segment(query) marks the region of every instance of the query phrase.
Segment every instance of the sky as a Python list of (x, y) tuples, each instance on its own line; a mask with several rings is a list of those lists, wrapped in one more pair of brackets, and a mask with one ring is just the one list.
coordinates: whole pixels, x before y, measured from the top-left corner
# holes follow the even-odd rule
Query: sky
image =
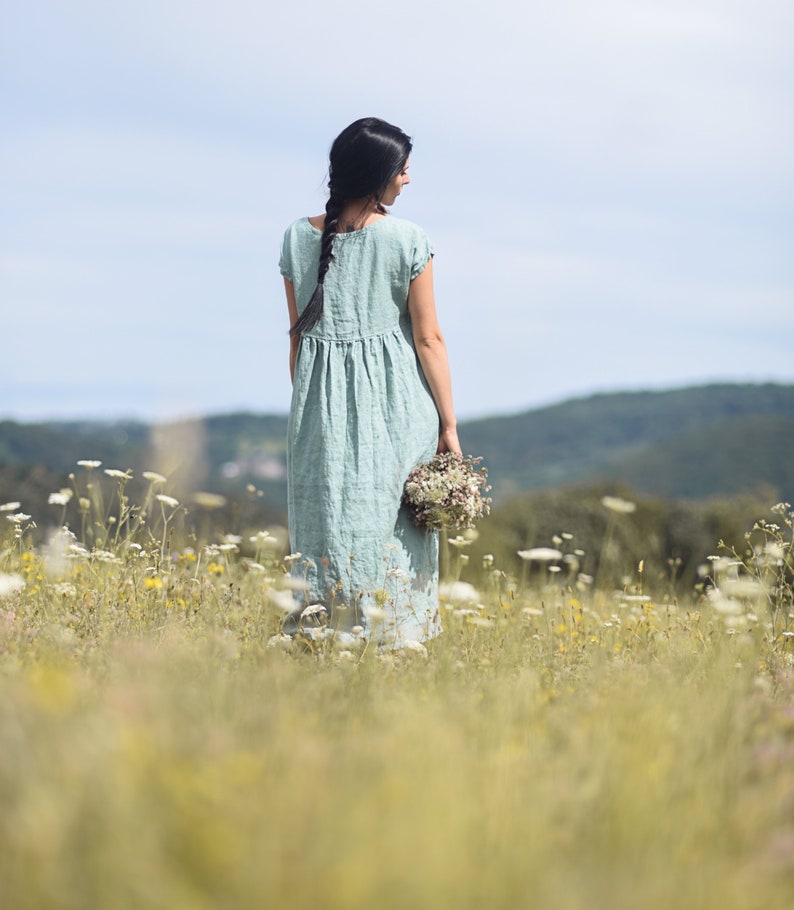
[(456, 408), (460, 419), (516, 412), (595, 392), (676, 387), (717, 381), (794, 382), (794, 5), (788, 0), (559, 0), (553, 4), (519, 0), (407, 0), (401, 4), (178, 0), (11, 0), (3, 6), (0, 57), (0, 417), (28, 421), (81, 418), (164, 420), (230, 412), (287, 413), (290, 395), (286, 304), (277, 264), (281, 235), (291, 220), (323, 211), (328, 149), (337, 132), (359, 116), (378, 115), (413, 136), (412, 180), (391, 211), (420, 224), (433, 239), (437, 309), (450, 354)]

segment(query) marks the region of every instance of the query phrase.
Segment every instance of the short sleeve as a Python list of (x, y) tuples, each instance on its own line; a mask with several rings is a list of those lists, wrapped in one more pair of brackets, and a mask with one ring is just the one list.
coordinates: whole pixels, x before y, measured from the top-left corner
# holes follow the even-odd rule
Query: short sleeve
[(411, 281), (423, 272), (427, 264), (434, 255), (434, 250), (431, 242), (428, 236), (422, 230), (417, 228), (414, 244), (410, 275)]
[(282, 240), (279, 262), (279, 269), (283, 277), (294, 283), (295, 279), (294, 274), (291, 239), (292, 233), (291, 227), (285, 233)]

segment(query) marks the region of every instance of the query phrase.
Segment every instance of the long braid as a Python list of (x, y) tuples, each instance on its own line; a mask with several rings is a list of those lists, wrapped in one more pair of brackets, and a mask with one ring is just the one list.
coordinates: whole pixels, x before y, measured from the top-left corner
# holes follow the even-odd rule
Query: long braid
[(290, 335), (296, 336), (313, 328), (322, 316), (324, 303), (324, 281), (333, 257), (333, 243), (338, 230), (339, 217), (344, 204), (342, 200), (332, 192), (326, 205), (326, 215), (324, 227), (322, 234), (320, 256), (318, 270), (317, 284), (305, 308), (290, 330)]

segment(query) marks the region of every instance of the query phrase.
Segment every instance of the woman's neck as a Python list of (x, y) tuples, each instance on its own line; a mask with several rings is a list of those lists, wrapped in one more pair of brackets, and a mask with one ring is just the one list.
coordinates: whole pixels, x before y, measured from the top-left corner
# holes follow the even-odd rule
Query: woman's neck
[[(388, 213), (381, 204), (373, 202), (369, 199), (364, 198), (348, 201), (340, 213), (337, 224), (337, 231), (343, 233), (358, 230), (369, 225), (382, 218)], [(309, 217), (310, 225), (321, 231), (325, 229), (326, 214)]]
[(381, 205), (368, 198), (348, 200), (339, 215), (338, 229), (341, 233), (358, 230), (369, 225), (383, 217), (386, 213)]

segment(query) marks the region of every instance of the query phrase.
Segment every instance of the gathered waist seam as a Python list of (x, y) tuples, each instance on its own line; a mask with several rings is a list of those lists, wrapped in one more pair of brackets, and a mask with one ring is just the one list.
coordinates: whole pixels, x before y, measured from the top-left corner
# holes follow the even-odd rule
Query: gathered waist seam
[(367, 335), (359, 335), (351, 337), (345, 337), (326, 335), (315, 335), (308, 333), (301, 334), (301, 338), (305, 338), (320, 341), (353, 343), (386, 337), (392, 335), (403, 334), (403, 329), (400, 324), (394, 328), (387, 331), (374, 333)]

